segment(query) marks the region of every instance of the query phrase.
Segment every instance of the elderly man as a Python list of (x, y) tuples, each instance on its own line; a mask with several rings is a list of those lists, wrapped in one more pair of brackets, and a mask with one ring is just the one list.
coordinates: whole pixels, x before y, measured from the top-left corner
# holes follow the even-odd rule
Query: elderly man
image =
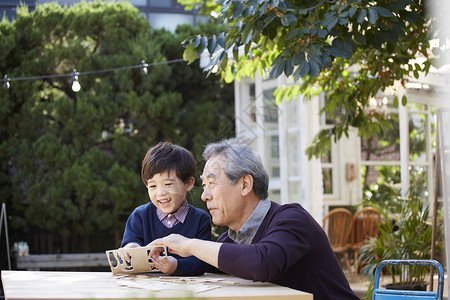
[[(219, 237), (216, 243), (197, 239), (189, 239), (179, 235), (172, 235), (154, 241), (149, 245), (166, 245), (170, 252), (185, 257), (193, 255), (226, 273), (239, 277), (256, 281), (266, 281), (314, 294), (314, 300), (331, 299), (359, 299), (352, 291), (321, 227), (305, 209), (296, 203), (281, 205), (268, 200), (268, 175), (259, 156), (246, 145), (233, 139), (207, 145), (202, 156), (206, 162), (201, 178), (203, 187), (202, 200), (206, 202), (214, 224), (228, 226), (229, 230)], [(149, 254), (155, 259), (159, 259), (159, 248)]]

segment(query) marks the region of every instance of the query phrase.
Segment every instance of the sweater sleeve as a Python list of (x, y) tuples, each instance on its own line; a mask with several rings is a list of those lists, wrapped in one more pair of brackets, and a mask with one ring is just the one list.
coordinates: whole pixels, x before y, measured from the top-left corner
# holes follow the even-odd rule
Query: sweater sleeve
[(300, 208), (292, 206), (279, 212), (271, 221), (267, 226), (267, 230), (260, 240), (256, 243), (248, 245), (240, 245), (233, 243), (225, 243), (220, 247), (218, 265), (220, 270), (232, 275), (256, 281), (272, 281), (282, 274), (285, 270), (292, 266), (305, 255), (306, 255), (311, 248), (314, 241), (314, 232), (309, 219)]
[(135, 209), (130, 215), (126, 223), (126, 224), (122, 241), (121, 246), (122, 247), (131, 242), (133, 242), (139, 244), (140, 246), (144, 246), (143, 227), (143, 219), (138, 210), (139, 209)]
[[(200, 260), (194, 256), (184, 258), (177, 256), (178, 264), (176, 271), (171, 275), (186, 275), (195, 276), (204, 274), (210, 266), (210, 265)], [(211, 225), (209, 217), (206, 213), (200, 215), (199, 229), (195, 238), (205, 240), (211, 240)]]

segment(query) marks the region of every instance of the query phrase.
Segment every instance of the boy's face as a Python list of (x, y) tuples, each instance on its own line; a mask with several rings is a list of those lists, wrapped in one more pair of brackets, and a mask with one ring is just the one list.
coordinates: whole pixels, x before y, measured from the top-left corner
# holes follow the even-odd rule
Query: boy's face
[(175, 170), (170, 170), (155, 174), (152, 178), (147, 181), (147, 187), (149, 196), (151, 201), (158, 209), (167, 214), (174, 213), (181, 207), (185, 199), (186, 192), (192, 189), (195, 181), (193, 177), (190, 178), (186, 184), (176, 176)]

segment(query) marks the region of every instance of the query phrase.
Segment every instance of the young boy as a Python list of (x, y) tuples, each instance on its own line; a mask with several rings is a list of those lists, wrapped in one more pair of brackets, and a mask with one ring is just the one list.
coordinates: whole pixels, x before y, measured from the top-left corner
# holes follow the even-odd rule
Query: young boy
[[(166, 142), (161, 142), (148, 150), (142, 162), (141, 177), (148, 190), (148, 194), (151, 201), (136, 208), (129, 217), (127, 221), (119, 253), (126, 261), (130, 262), (130, 257), (126, 249), (131, 248), (145, 246), (154, 240), (175, 233), (191, 238), (196, 238), (206, 240), (211, 240), (211, 226), (209, 214), (203, 210), (191, 206), (186, 199), (186, 192), (191, 190), (194, 185), (195, 160), (192, 154), (187, 150), (179, 146)], [(208, 265), (200, 260), (193, 256), (185, 258), (175, 255), (169, 256), (153, 259), (154, 266), (163, 273), (177, 275), (202, 275), (207, 269)]]

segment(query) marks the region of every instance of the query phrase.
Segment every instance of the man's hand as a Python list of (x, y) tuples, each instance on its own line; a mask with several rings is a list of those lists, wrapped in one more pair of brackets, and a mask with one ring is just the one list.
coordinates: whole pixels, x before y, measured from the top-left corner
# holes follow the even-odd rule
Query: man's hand
[[(194, 256), (203, 261), (215, 267), (218, 267), (218, 256), (220, 248), (222, 244), (217, 242), (208, 241), (204, 240), (187, 238), (178, 234), (172, 234), (163, 238), (157, 239), (148, 244), (149, 246), (153, 246), (157, 245), (162, 246), (166, 246), (171, 253), (176, 254), (182, 257)], [(151, 258), (158, 258), (160, 254), (164, 249), (163, 247), (158, 247), (151, 250), (150, 254), (149, 254)]]
[(156, 258), (152, 258), (153, 264), (153, 266), (162, 272), (166, 274), (170, 274), (174, 273), (177, 267), (178, 263), (177, 259), (171, 256), (161, 256)]
[[(194, 255), (190, 251), (189, 243), (193, 240), (184, 237), (184, 236), (177, 234), (172, 234), (163, 238), (157, 239), (148, 244), (148, 246), (153, 246), (157, 245), (166, 246), (170, 253), (176, 254), (182, 257), (186, 257)], [(164, 249), (163, 247), (158, 247), (153, 249), (152, 249), (150, 253), (150, 257), (155, 258), (159, 258), (160, 254)]]

